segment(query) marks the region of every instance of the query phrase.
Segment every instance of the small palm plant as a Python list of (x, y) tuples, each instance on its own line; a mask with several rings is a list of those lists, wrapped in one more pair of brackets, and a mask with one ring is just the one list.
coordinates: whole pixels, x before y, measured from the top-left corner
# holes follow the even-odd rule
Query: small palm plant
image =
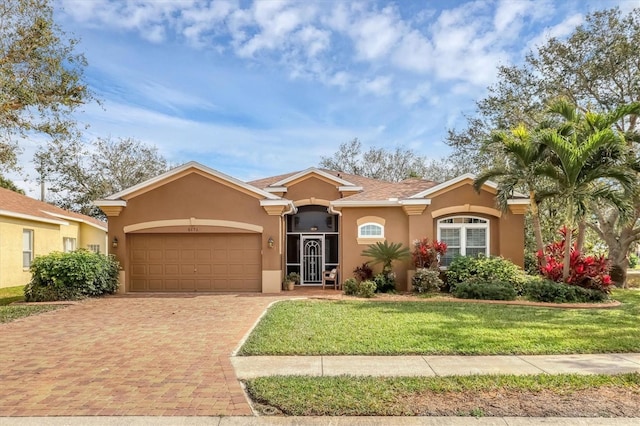
[(382, 263), (383, 266), (382, 273), (386, 275), (392, 272), (392, 262), (398, 260), (404, 260), (410, 256), (410, 251), (407, 247), (403, 247), (402, 243), (390, 243), (385, 240), (384, 242), (378, 242), (367, 247), (361, 254), (365, 256), (373, 259), (369, 262), (374, 264), (378, 263)]

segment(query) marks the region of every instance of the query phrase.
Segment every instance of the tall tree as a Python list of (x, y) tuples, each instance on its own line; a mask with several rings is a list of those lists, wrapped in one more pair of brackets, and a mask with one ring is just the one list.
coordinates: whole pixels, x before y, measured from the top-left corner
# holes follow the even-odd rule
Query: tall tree
[[(561, 97), (568, 99), (582, 111), (590, 108), (602, 112), (611, 112), (619, 106), (640, 101), (640, 8), (635, 8), (625, 15), (617, 8), (592, 12), (585, 17), (584, 23), (576, 28), (566, 39), (552, 38), (526, 56), (523, 65), (499, 66), (497, 83), (488, 88), (488, 95), (476, 102), (477, 110), (475, 115), (468, 117), (466, 128), (450, 130), (447, 142), (454, 150), (454, 156), (464, 156), (467, 162), (475, 164), (478, 168), (502, 166), (502, 157), (498, 155), (499, 148), (480, 150), (481, 146), (491, 138), (491, 132), (497, 129), (505, 131), (523, 123), (529, 128), (534, 128), (545, 119), (545, 107), (552, 101)], [(607, 244), (610, 257), (615, 265), (625, 258), (630, 247), (640, 239), (640, 200), (636, 200), (635, 220), (623, 220), (616, 209), (603, 206), (585, 219), (587, 225), (597, 233)], [(639, 130), (637, 115), (632, 114), (614, 124), (616, 128), (627, 135), (627, 143), (633, 147)], [(542, 222), (554, 223), (553, 217), (541, 217)], [(554, 214), (557, 209), (553, 208), (547, 211)], [(541, 214), (547, 215), (546, 208)]]
[(17, 153), (19, 148), (15, 138), (37, 132), (46, 134), (54, 138), (68, 137), (76, 132), (71, 113), (80, 105), (91, 99), (92, 95), (83, 81), (83, 72), (86, 62), (84, 55), (75, 52), (77, 40), (66, 35), (53, 19), (53, 10), (49, 0), (3, 0), (0, 4), (0, 168), (11, 169), (17, 166)]
[(64, 208), (97, 217), (103, 218), (102, 212), (91, 203), (96, 200), (120, 191), (163, 173), (169, 168), (168, 162), (158, 151), (156, 147), (150, 146), (131, 138), (109, 139), (99, 138), (88, 144), (77, 141), (67, 142), (53, 142), (36, 154), (35, 163), (38, 171), (49, 185), (49, 190), (52, 194), (51, 201)]
[(512, 197), (514, 192), (521, 187), (527, 188), (529, 199), (529, 207), (532, 219), (537, 250), (542, 251), (544, 247), (538, 206), (542, 198), (546, 195), (541, 178), (541, 171), (547, 160), (546, 146), (535, 140), (535, 136), (521, 124), (510, 132), (498, 131), (493, 136), (493, 144), (497, 144), (504, 159), (503, 165), (497, 165), (482, 172), (474, 181), (474, 188), (478, 191), (487, 180), (494, 180), (498, 185), (497, 199), (500, 206), (504, 211), (508, 208), (507, 201)]
[(409, 149), (399, 147), (392, 151), (381, 148), (372, 147), (363, 152), (362, 143), (356, 138), (346, 143), (342, 143), (336, 153), (329, 157), (321, 157), (320, 166), (329, 169), (366, 177), (394, 182), (403, 180), (413, 176), (431, 180), (440, 181), (448, 180), (457, 174), (455, 168), (441, 160), (428, 160)]
[[(637, 186), (637, 175), (628, 162), (628, 147), (622, 132), (612, 129), (613, 125), (628, 115), (640, 113), (640, 103), (622, 106), (607, 114), (600, 114), (589, 111), (582, 113), (573, 105), (565, 100), (561, 99), (550, 105), (549, 111), (560, 116), (563, 120), (556, 128), (548, 129), (541, 134), (541, 141), (553, 155), (553, 159), (540, 169), (541, 174), (551, 179), (556, 193), (566, 201), (565, 226), (569, 230), (573, 229), (578, 221), (586, 217), (593, 203), (601, 201), (617, 207), (619, 211), (624, 213), (633, 208), (624, 195), (634, 192)], [(571, 232), (566, 232), (563, 278), (567, 279), (569, 275), (571, 242)]]

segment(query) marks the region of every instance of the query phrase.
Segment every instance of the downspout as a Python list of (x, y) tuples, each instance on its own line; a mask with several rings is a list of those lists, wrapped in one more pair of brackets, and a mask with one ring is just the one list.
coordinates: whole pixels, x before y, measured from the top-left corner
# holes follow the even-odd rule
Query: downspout
[[(340, 272), (341, 276), (344, 272), (343, 251), (342, 237), (343, 235), (341, 231), (338, 233), (339, 239), (339, 243), (338, 247), (339, 255), (338, 264), (340, 267)], [(342, 215), (341, 211), (334, 210), (333, 205), (330, 203), (327, 209), (328, 213), (335, 214), (339, 216), (339, 227), (338, 229), (342, 230), (342, 224), (340, 219)], [(341, 277), (340, 276), (340, 280), (343, 281)], [(335, 278), (338, 279), (338, 277)]]

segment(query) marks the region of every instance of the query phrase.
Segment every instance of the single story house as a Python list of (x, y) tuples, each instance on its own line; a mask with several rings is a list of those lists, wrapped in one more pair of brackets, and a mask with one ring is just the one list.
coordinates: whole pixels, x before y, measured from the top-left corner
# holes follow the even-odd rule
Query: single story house
[[(387, 240), (412, 247), (414, 241), (425, 237), (441, 240), (449, 244), (444, 266), (455, 254), (470, 255), (480, 253), (503, 256), (522, 266), (524, 261), (524, 217), (529, 201), (518, 195), (509, 201), (506, 213), (496, 208), (496, 186), (489, 182), (478, 193), (472, 188), (473, 175), (464, 175), (443, 183), (414, 179), (393, 183), (323, 169), (313, 168), (247, 183), (195, 162), (190, 162), (147, 181), (95, 202), (108, 217), (109, 249), (118, 259), (122, 267), (120, 278), (122, 292), (257, 292), (272, 293), (281, 291), (283, 277), (290, 272), (300, 272), (302, 286), (321, 284), (324, 271), (340, 266), (341, 281), (352, 276), (353, 269), (369, 259), (361, 256), (362, 250), (372, 243)], [(413, 266), (408, 262), (394, 264), (399, 290), (409, 290)]]
[(72, 251), (78, 248), (83, 248), (101, 253), (106, 253), (107, 233), (107, 223), (94, 218), (65, 210), (4, 188), (0, 188), (0, 288), (27, 284), (31, 278), (29, 268), (35, 256), (47, 254), (54, 251)]

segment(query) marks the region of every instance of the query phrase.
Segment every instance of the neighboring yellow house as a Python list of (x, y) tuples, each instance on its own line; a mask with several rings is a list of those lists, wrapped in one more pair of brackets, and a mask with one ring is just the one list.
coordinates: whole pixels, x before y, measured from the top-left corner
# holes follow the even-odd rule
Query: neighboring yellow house
[(29, 270), (32, 260), (37, 256), (56, 251), (71, 251), (82, 248), (101, 253), (107, 253), (107, 223), (88, 216), (67, 211), (47, 203), (39, 201), (0, 187), (0, 288), (25, 285), (32, 279)]

